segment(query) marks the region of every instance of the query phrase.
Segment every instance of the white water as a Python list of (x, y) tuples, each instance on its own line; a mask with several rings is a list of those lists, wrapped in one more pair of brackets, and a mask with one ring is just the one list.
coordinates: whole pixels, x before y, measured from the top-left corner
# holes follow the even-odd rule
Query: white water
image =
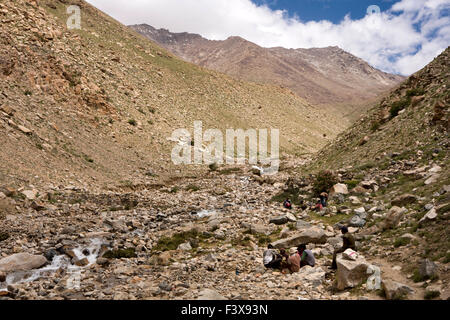
[[(73, 249), (77, 259), (82, 259), (87, 258), (89, 263), (87, 266), (83, 267), (77, 266), (71, 263), (70, 257), (63, 255), (59, 255), (55, 256), (50, 264), (39, 269), (27, 271), (19, 271), (8, 274), (6, 278), (6, 281), (0, 284), (0, 291), (5, 291), (8, 285), (29, 282), (45, 277), (50, 277), (60, 269), (69, 271), (71, 273), (79, 271), (90, 266), (96, 262), (102, 246), (104, 243), (103, 239), (96, 238), (91, 240), (91, 243), (87, 246), (83, 246), (81, 245)], [(84, 255), (83, 252), (85, 249), (89, 250), (89, 255)]]
[(214, 210), (203, 210), (197, 213), (197, 215), (198, 218), (201, 218), (210, 216), (216, 213), (216, 211)]

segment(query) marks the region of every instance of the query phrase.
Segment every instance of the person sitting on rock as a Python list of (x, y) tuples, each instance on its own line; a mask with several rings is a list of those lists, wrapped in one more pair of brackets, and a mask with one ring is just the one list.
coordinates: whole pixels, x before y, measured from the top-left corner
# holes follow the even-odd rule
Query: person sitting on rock
[(333, 259), (331, 269), (337, 269), (337, 265), (336, 260), (337, 254), (342, 253), (348, 249), (353, 249), (351, 250), (357, 251), (355, 241), (355, 237), (354, 239), (353, 235), (348, 232), (348, 228), (344, 225), (341, 229), (341, 231), (343, 235), (343, 244), (342, 248), (335, 250), (333, 254)]
[(264, 251), (263, 258), (263, 263), (266, 268), (277, 269), (281, 269), (282, 255), (277, 252), (271, 244), (269, 244), (267, 250)]
[(299, 271), (300, 269), (300, 264), (301, 258), (299, 252), (297, 251), (293, 254), (292, 255), (288, 255), (284, 249), (280, 250), (280, 251), (284, 259), (283, 260), (281, 268), (283, 273), (294, 273)]
[(292, 203), (290, 199), (286, 199), (283, 204), (284, 208), (288, 209), (292, 209)]
[(300, 268), (307, 265), (314, 267), (315, 265), (315, 259), (313, 254), (311, 250), (306, 249), (306, 245), (305, 244), (301, 244), (297, 249), (299, 254), (301, 258), (300, 264)]

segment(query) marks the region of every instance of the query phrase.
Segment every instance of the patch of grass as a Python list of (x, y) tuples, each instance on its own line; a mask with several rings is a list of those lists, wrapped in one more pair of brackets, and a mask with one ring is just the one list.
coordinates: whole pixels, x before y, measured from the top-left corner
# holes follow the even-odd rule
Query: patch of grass
[(186, 189), (187, 191), (191, 191), (195, 192), (200, 190), (201, 188), (199, 186), (192, 184), (191, 184), (187, 186)]
[(345, 182), (343, 183), (347, 185), (349, 190), (350, 190), (356, 187), (360, 182), (359, 180), (345, 180), (347, 181), (343, 181)]
[(126, 249), (110, 250), (104, 253), (103, 256), (104, 258), (111, 259), (131, 258), (133, 258), (137, 257), (136, 253), (135, 252), (135, 248), (128, 248)]
[(394, 242), (394, 247), (398, 248), (399, 247), (404, 246), (408, 244), (409, 244), (411, 239), (407, 238), (397, 238)]
[(219, 167), (217, 163), (213, 163), (208, 166), (211, 172), (212, 171), (217, 171), (217, 170)]
[(411, 89), (406, 92), (406, 95), (409, 97), (416, 96), (420, 96), (424, 94), (425, 94), (425, 90), (422, 88), (413, 88), (415, 89)]
[(328, 170), (323, 170), (318, 173), (314, 182), (313, 183), (313, 190), (316, 195), (318, 195), (323, 192), (328, 192), (332, 187), (334, 185), (338, 182), (338, 180), (336, 176), (332, 171)]
[(446, 264), (450, 262), (450, 253), (446, 253), (443, 263)]
[(248, 247), (250, 244), (251, 239), (249, 235), (240, 235), (240, 236), (236, 238), (231, 241), (231, 244), (236, 247), (239, 246)]
[(431, 300), (439, 297), (440, 296), (440, 292), (438, 291), (426, 291), (424, 295), (424, 299), (427, 300)]
[(380, 122), (378, 121), (374, 121), (371, 123), (371, 127), (370, 128), (372, 132), (373, 132), (377, 131), (380, 127)]
[(441, 215), (449, 211), (450, 211), (450, 203), (448, 204), (447, 204), (440, 208), (436, 211), (438, 215)]
[(167, 251), (176, 250), (180, 244), (187, 243), (185, 242), (190, 242), (192, 247), (196, 249), (199, 245), (199, 242), (206, 239), (210, 237), (199, 232), (195, 229), (189, 231), (177, 233), (169, 237), (161, 237), (158, 241), (157, 245), (153, 249), (152, 251)]
[(177, 186), (176, 186), (172, 188), (171, 188), (169, 192), (170, 193), (176, 193), (181, 189)]
[(9, 238), (9, 234), (5, 232), (0, 232), (0, 242), (3, 241), (7, 240)]
[(391, 118), (393, 118), (397, 116), (401, 110), (405, 109), (406, 107), (410, 105), (411, 101), (411, 97), (406, 97), (408, 98), (404, 98), (401, 100), (397, 101), (392, 104), (390, 110), (390, 114)]
[(129, 124), (133, 126), (136, 126), (137, 125), (137, 121), (133, 119), (129, 119), (128, 121), (128, 125)]

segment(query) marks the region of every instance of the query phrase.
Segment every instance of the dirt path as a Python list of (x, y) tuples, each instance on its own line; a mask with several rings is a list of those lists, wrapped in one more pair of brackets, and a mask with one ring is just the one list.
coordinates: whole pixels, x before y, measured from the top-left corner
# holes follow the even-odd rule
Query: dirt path
[[(415, 292), (407, 296), (409, 300), (423, 300), (425, 289), (421, 287), (416, 283), (409, 279), (403, 274), (401, 270), (400, 265), (393, 265), (389, 262), (383, 259), (379, 258), (367, 258), (367, 262), (368, 261), (381, 269), (381, 279), (389, 279), (406, 285), (414, 289)], [(375, 292), (370, 292), (366, 295), (371, 299), (379, 300), (383, 298), (378, 296)]]

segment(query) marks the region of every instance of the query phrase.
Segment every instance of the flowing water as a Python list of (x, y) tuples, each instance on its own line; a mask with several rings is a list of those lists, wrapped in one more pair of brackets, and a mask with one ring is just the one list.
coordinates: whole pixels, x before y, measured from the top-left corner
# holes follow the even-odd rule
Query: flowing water
[(51, 263), (39, 269), (27, 271), (17, 271), (8, 274), (4, 283), (0, 283), (0, 291), (5, 291), (8, 285), (21, 283), (34, 281), (38, 279), (51, 276), (60, 271), (66, 271), (75, 274), (95, 263), (99, 256), (102, 247), (106, 244), (104, 240), (100, 238), (91, 239), (91, 240), (89, 245), (80, 245), (72, 250), (78, 259), (82, 259), (87, 258), (89, 264), (83, 267), (72, 265), (71, 258), (64, 254), (55, 256)]

